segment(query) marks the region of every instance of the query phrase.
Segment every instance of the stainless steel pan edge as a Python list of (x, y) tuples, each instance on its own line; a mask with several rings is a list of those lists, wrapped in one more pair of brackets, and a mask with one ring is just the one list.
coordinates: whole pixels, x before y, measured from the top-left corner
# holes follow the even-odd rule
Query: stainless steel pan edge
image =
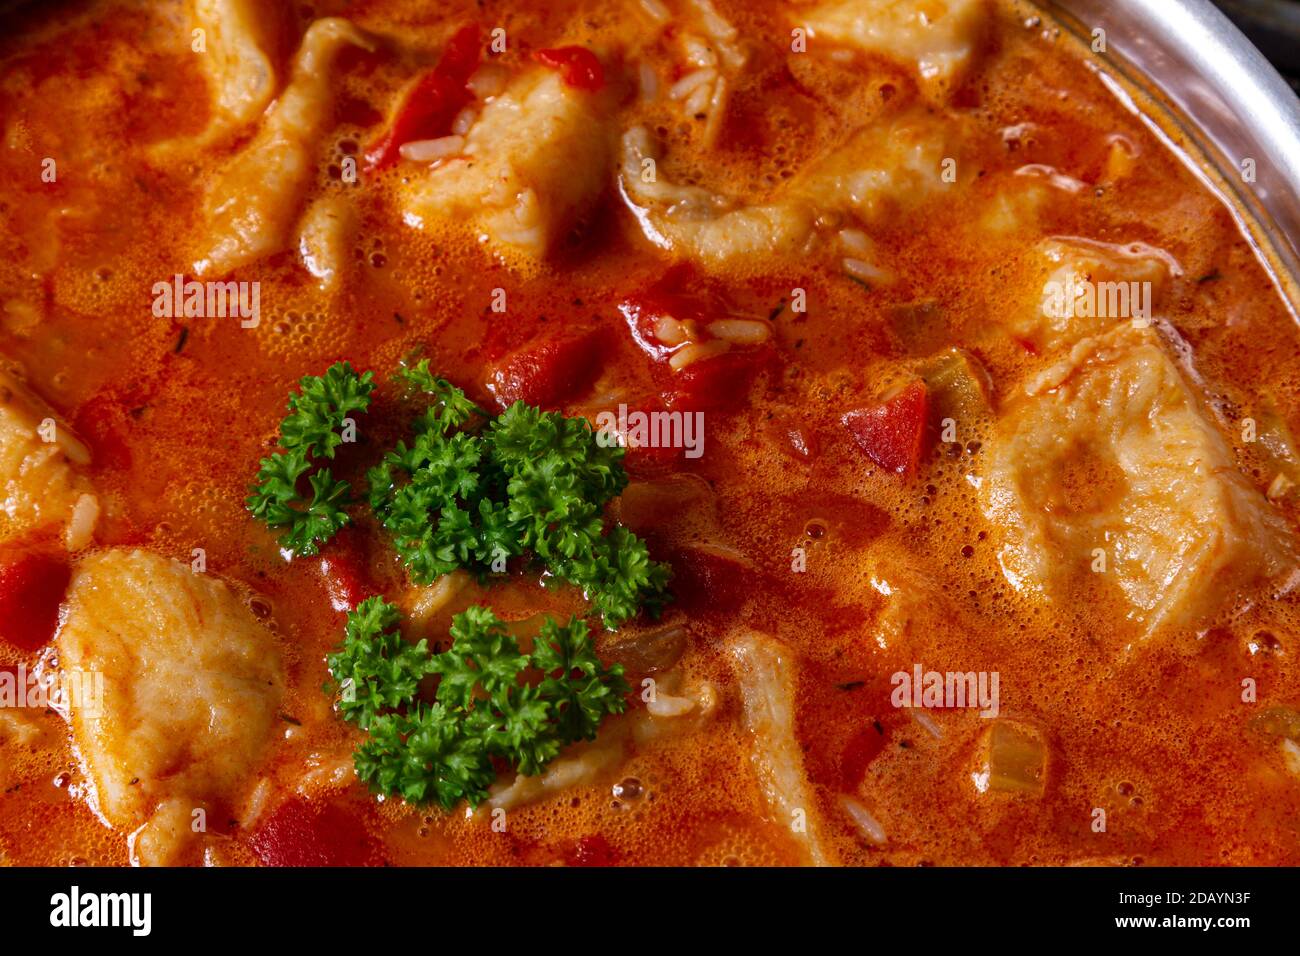
[[(1169, 116), (1191, 148), (1217, 168), (1216, 185), (1239, 210), (1254, 220), (1252, 234), (1274, 266), (1290, 274), (1282, 278), (1295, 310), (1300, 310), (1297, 292), (1300, 287), (1300, 100), (1255, 47), (1209, 0), (1035, 0), (1035, 4), (1088, 43), (1098, 27), (1105, 31), (1105, 52), (1095, 52), (1102, 70), (1121, 76), (1126, 84), (1153, 95), (1154, 102), (1166, 101), (1177, 110)], [(1247, 181), (1242, 164), (1253, 166), (1254, 182)]]

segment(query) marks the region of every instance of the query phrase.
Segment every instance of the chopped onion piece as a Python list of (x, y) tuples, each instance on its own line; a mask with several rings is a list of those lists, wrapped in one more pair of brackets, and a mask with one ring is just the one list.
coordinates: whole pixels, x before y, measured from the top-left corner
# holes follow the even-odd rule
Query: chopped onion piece
[(685, 627), (677, 624), (664, 628), (656, 628), (612, 644), (607, 648), (610, 658), (623, 665), (629, 674), (636, 676), (652, 674), (667, 670), (676, 664), (685, 651), (688, 641), (688, 633)]
[(1279, 471), (1274, 477), (1270, 484), (1266, 493), (1266, 497), (1271, 501), (1279, 501), (1286, 497), (1296, 486), (1287, 476)]

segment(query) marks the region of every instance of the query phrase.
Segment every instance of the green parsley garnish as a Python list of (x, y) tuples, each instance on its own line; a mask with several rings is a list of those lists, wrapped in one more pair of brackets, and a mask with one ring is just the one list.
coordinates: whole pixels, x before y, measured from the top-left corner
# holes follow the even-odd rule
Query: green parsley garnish
[[(408, 442), (398, 442), (368, 474), (368, 503), (389, 533), (414, 583), (423, 584), (462, 567), (482, 577), (506, 571), (507, 560), (526, 557), (558, 579), (581, 587), (609, 628), (616, 627), (644, 607), (656, 615), (667, 599), (668, 567), (650, 559), (645, 542), (624, 527), (606, 527), (604, 508), (627, 484), (621, 447), (602, 447), (588, 422), (517, 403), (495, 419), (448, 382), (433, 375), (426, 359), (397, 373), (409, 395), (424, 401)], [(399, 611), (378, 595), (349, 611), (342, 644), (327, 659), (341, 715), (369, 735), (354, 756), (358, 776), (375, 792), (450, 809), (462, 800), (481, 804), (503, 763), (527, 775), (539, 774), (568, 743), (594, 739), (605, 716), (624, 712), (629, 691), (621, 666), (605, 667), (597, 657), (586, 624), (574, 617), (566, 625), (547, 618), (527, 654), (488, 608), (474, 606), (453, 618), (450, 649), (432, 654), (426, 640), (412, 645), (401, 637)], [(335, 457), (348, 415), (369, 410), (374, 373), (359, 374), (343, 361), (319, 377), (304, 376), (280, 428), (281, 449), (262, 461), (247, 507), (254, 515), (282, 532), (280, 541), (297, 555), (310, 556), (349, 521), (350, 487), (320, 462)]]
[(404, 366), (396, 374), (406, 385), (408, 396), (419, 395), (432, 397), (433, 402), (416, 426), (417, 431), (436, 427), (442, 430), (463, 426), (474, 417), (487, 418), (488, 414), (467, 398), (462, 391), (441, 378), (436, 377), (429, 371), (429, 359), (423, 359), (415, 366)]
[[(350, 520), (344, 508), (351, 503), (349, 483), (334, 478), (328, 467), (315, 467), (315, 459), (333, 459), (343, 437), (344, 421), (351, 413), (367, 411), (374, 386), (372, 373), (357, 374), (348, 362), (339, 362), (327, 369), (323, 376), (303, 376), (299, 391), (288, 399), (289, 414), (280, 425), (280, 443), (282, 450), (262, 459), (254, 488), (245, 503), (250, 512), (273, 528), (284, 529), (280, 537), (281, 545), (299, 555), (310, 556)], [(305, 477), (311, 496), (306, 498), (300, 486)]]
[[(494, 760), (503, 760), (525, 775), (539, 774), (566, 744), (593, 739), (605, 716), (624, 712), (629, 688), (620, 665), (606, 667), (597, 659), (585, 624), (574, 618), (565, 626), (547, 618), (528, 655), (489, 609), (474, 605), (453, 619), (450, 650), (430, 655), (425, 642), (409, 645), (397, 631), (401, 614), (377, 595), (363, 602), (348, 617), (343, 645), (327, 661), (340, 695), (339, 707), (344, 718), (367, 730), (370, 738), (354, 753), (357, 776), (378, 794), (401, 797), (415, 804), (436, 803), (449, 810), (463, 799), (476, 806), (486, 799), (496, 775)], [(419, 682), (432, 675), (438, 677), (434, 702), (417, 699)]]
[(400, 374), (411, 387), (434, 400), (414, 423), (410, 443), (400, 442), (368, 473), (370, 506), (388, 532), (414, 583), (429, 584), (437, 577), (463, 567), (481, 575), (505, 572), (507, 560), (528, 553), (554, 577), (582, 588), (609, 628), (616, 628), (643, 607), (656, 616), (665, 604), (668, 567), (650, 559), (645, 542), (622, 526), (605, 531), (604, 507), (627, 486), (623, 447), (602, 447), (588, 421), (538, 409), (519, 402), (491, 421), (459, 389), (429, 373), (427, 359)]

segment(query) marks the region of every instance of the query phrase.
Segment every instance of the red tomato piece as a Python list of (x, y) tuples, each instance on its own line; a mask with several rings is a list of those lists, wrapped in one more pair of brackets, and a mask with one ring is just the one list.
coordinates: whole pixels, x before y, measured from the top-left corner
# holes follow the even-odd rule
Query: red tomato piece
[(334, 802), (310, 801), (300, 797), (292, 797), (276, 809), (249, 837), (249, 845), (264, 865), (282, 867), (315, 866), (337, 867), (366, 865), (372, 858), (374, 846), (362, 820), (346, 807)]
[(745, 401), (754, 378), (769, 354), (767, 349), (735, 350), (692, 363), (675, 375), (671, 390), (665, 394), (665, 402), (670, 409), (691, 412), (725, 411), (736, 408)]
[(900, 475), (912, 475), (917, 468), (924, 448), (928, 411), (928, 394), (924, 382), (917, 381), (909, 384), (886, 402), (872, 407), (848, 412), (842, 417), (842, 421), (859, 447), (875, 462), (883, 468)]
[(451, 37), (437, 65), (419, 77), (403, 97), (386, 132), (366, 150), (365, 159), (371, 169), (380, 169), (397, 161), (400, 146), (407, 142), (447, 135), (456, 116), (473, 98), (466, 84), (480, 61), (481, 49), (479, 28), (472, 24), (463, 27)]
[(675, 606), (690, 614), (718, 613), (724, 615), (732, 614), (738, 610), (750, 592), (762, 584), (758, 580), (761, 572), (719, 549), (707, 546), (687, 546), (671, 554), (669, 559), (673, 572), (670, 586), (675, 598)]
[(728, 314), (726, 304), (717, 296), (711, 294), (701, 286), (698, 275), (690, 265), (684, 263), (673, 266), (656, 282), (643, 291), (623, 301), (619, 306), (635, 342), (648, 355), (657, 362), (665, 360), (679, 346), (670, 346), (659, 341), (655, 332), (659, 320), (664, 317), (670, 317), (682, 322), (693, 321), (702, 324)]
[(338, 123), (358, 126), (362, 128), (371, 126), (383, 120), (383, 114), (377, 110), (365, 100), (353, 97), (344, 97), (337, 102), (335, 109), (335, 116)]
[(565, 854), (566, 865), (578, 867), (606, 867), (613, 866), (617, 861), (617, 854), (603, 836), (598, 834), (582, 837), (578, 840), (572, 850)]
[(1039, 348), (1030, 340), (1018, 337), (1013, 337), (1013, 340), (1028, 353), (1035, 356), (1039, 355)]
[(564, 83), (571, 87), (590, 92), (597, 92), (604, 87), (605, 81), (603, 68), (598, 58), (589, 50), (580, 46), (567, 46), (558, 48), (545, 49), (534, 52), (533, 56), (536, 61), (559, 72)]
[(70, 579), (70, 569), (66, 556), (38, 551), (0, 557), (0, 638), (25, 651), (35, 651), (47, 644), (53, 636), (58, 622), (58, 612)]
[(624, 461), (626, 469), (635, 477), (660, 474), (683, 460), (681, 449), (649, 446), (627, 446)]
[(326, 591), (333, 610), (344, 613), (354, 610), (358, 604), (378, 591), (369, 577), (367, 570), (366, 550), (361, 535), (354, 528), (346, 527), (333, 539), (325, 545), (318, 559), (318, 567), (325, 584)]
[[(660, 472), (675, 464), (679, 464), (685, 460), (683, 449), (660, 445), (635, 443), (636, 434), (622, 435), (625, 450), (624, 461), (625, 467), (635, 475)], [(628, 421), (651, 420), (650, 416), (666, 410), (658, 396), (653, 396), (650, 400), (628, 409)], [(627, 430), (632, 433), (632, 427)]]
[(588, 388), (599, 374), (605, 342), (605, 329), (599, 328), (572, 335), (559, 336), (523, 348), (506, 357), (493, 371), (487, 387), (500, 408), (505, 409), (519, 400), (546, 409), (552, 409)]
[(886, 731), (879, 721), (874, 721), (852, 735), (845, 748), (840, 761), (842, 784), (846, 789), (855, 790), (860, 784), (869, 764), (884, 748), (886, 741)]
[(131, 452), (125, 438), (130, 429), (128, 409), (116, 395), (106, 389), (95, 394), (80, 406), (73, 420), (73, 430), (88, 443), (92, 451), (95, 464), (122, 469), (129, 468), (131, 464)]
[[(620, 308), (633, 339), (640, 348), (657, 363), (664, 363), (681, 345), (667, 345), (658, 338), (657, 329), (662, 318), (669, 318), (692, 325), (698, 331), (706, 329), (709, 322), (737, 314), (726, 299), (706, 283), (689, 264), (678, 264), (646, 290), (623, 301)], [(770, 344), (756, 347), (732, 347), (729, 351), (691, 364), (665, 381), (662, 397), (667, 408), (684, 412), (729, 410), (743, 404), (755, 375), (774, 354)]]

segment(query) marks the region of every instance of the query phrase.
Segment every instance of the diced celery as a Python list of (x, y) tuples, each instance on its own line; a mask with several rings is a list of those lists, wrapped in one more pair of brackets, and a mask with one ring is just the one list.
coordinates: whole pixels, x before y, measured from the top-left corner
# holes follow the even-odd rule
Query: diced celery
[(999, 717), (986, 733), (985, 750), (987, 780), (989, 789), (1011, 792), (1021, 792), (1041, 796), (1045, 788), (1048, 748), (1041, 732), (1027, 724)]
[(921, 369), (921, 374), (931, 393), (931, 398), (940, 417), (950, 417), (959, 422), (971, 422), (989, 415), (992, 410), (992, 383), (987, 371), (979, 360), (963, 349), (952, 348), (930, 359)]

